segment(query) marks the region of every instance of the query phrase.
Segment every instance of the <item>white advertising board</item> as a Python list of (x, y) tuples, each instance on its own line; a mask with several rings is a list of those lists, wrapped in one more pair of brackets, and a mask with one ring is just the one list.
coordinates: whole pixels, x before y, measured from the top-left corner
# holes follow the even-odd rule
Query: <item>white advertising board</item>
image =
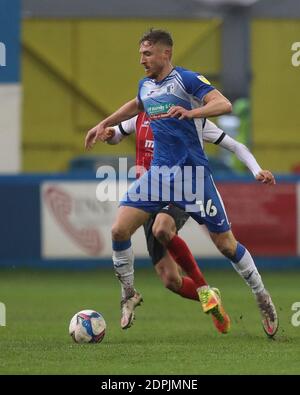
[[(111, 258), (111, 228), (117, 211), (118, 201), (110, 201), (100, 202), (96, 197), (98, 181), (56, 181), (54, 182), (45, 182), (41, 184), (41, 228), (42, 232), (41, 239), (41, 252), (43, 258), (63, 259), (74, 258)], [(220, 255), (210, 240), (204, 226), (200, 226), (190, 218), (180, 233), (188, 244), (195, 256), (216, 256)], [(135, 257), (148, 257), (143, 228), (139, 228), (132, 238)]]

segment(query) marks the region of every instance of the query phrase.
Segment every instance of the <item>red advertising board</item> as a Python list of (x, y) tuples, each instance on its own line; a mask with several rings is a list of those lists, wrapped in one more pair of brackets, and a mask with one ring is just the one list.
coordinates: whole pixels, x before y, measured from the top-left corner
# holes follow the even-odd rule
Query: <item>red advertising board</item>
[(293, 256), (297, 254), (297, 216), (296, 185), (289, 183), (278, 184), (274, 186), (269, 186), (261, 184), (241, 183), (218, 183), (217, 186), (223, 199), (229, 220), (236, 238), (250, 250), (252, 254), (264, 256)]

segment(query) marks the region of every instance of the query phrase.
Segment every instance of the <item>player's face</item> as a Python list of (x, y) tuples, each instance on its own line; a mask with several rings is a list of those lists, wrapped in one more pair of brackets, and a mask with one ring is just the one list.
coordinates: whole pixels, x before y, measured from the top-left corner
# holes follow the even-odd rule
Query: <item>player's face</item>
[(141, 43), (139, 52), (141, 56), (140, 62), (143, 66), (145, 70), (146, 76), (149, 78), (157, 79), (162, 74), (164, 70), (168, 65), (170, 61), (170, 50), (164, 46), (159, 44), (153, 44), (148, 41), (144, 41), (146, 42)]

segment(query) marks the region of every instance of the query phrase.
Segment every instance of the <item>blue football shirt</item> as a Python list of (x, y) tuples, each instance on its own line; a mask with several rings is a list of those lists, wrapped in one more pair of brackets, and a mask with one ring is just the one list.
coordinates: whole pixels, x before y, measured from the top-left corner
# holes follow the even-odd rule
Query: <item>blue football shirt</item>
[(203, 166), (208, 167), (208, 161), (203, 149), (202, 128), (203, 130), (203, 119), (197, 118), (189, 120), (188, 119), (180, 120), (176, 118), (160, 118), (162, 114), (165, 114), (171, 106), (181, 106), (188, 110), (202, 106), (204, 96), (215, 88), (203, 76), (198, 73), (178, 67), (175, 67), (168, 76), (161, 81), (156, 81), (149, 78), (145, 78), (139, 82), (138, 99), (142, 104), (151, 121), (151, 126), (154, 136), (154, 152), (152, 165), (157, 166), (161, 166), (165, 165), (170, 167), (187, 165), (194, 166)]

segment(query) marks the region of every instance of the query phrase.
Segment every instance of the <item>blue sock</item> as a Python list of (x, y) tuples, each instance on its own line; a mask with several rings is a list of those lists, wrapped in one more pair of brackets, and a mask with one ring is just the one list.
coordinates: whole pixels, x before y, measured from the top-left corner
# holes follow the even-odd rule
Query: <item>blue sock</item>
[(238, 243), (236, 251), (234, 256), (231, 260), (234, 268), (245, 281), (255, 294), (263, 291), (264, 287), (261, 277), (249, 252), (242, 244)]
[(112, 241), (112, 249), (115, 251), (119, 251), (126, 250), (131, 247), (131, 240), (129, 239), (130, 240), (120, 241)]
[(246, 251), (246, 249), (243, 245), (238, 242), (235, 254), (232, 258), (232, 262), (237, 263), (241, 260), (244, 255)]
[(134, 285), (134, 257), (133, 252), (131, 246), (131, 239), (123, 241), (112, 241), (113, 255), (113, 262), (115, 273), (121, 284), (122, 299), (127, 299), (133, 296), (135, 292)]

